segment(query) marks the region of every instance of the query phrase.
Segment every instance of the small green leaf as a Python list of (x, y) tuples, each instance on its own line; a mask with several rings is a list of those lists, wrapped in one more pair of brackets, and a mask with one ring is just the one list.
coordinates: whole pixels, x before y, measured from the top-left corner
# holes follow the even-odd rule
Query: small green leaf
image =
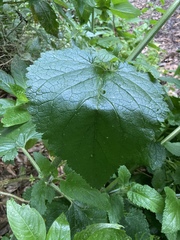
[(113, 194), (111, 195), (110, 196), (110, 202), (111, 206), (109, 211), (108, 212), (109, 222), (112, 223), (119, 223), (121, 218), (123, 217), (124, 213), (124, 205), (123, 198), (118, 194)]
[(31, 194), (31, 198), (30, 202), (32, 207), (36, 208), (41, 214), (44, 214), (47, 208), (46, 205), (47, 200), (50, 204), (55, 196), (55, 192), (53, 188), (45, 184), (44, 180), (41, 180), (39, 181), (33, 185)]
[(180, 156), (180, 142), (176, 142), (170, 143), (172, 142), (166, 142), (164, 145), (166, 149), (174, 155), (176, 156)]
[(93, 206), (100, 209), (104, 210), (108, 210), (110, 206), (109, 201), (107, 195), (101, 193), (96, 189), (93, 188), (88, 184), (86, 182), (81, 176), (74, 172), (73, 172), (69, 174), (68, 174), (65, 181), (61, 181), (61, 185), (60, 186), (61, 190), (65, 195), (74, 200), (79, 201), (83, 203), (90, 205), (88, 206)]
[(118, 182), (120, 185), (124, 185), (128, 184), (131, 177), (131, 173), (129, 171), (126, 167), (127, 166), (122, 165), (124, 166), (120, 166), (120, 168), (118, 170)]
[(39, 19), (38, 20), (41, 25), (46, 31), (48, 33), (53, 35), (57, 37), (58, 35), (58, 29), (59, 25), (57, 21), (56, 20), (56, 15), (53, 9), (52, 8), (46, 1), (42, 0), (29, 0), (30, 5), (35, 19)]
[(14, 94), (11, 88), (11, 85), (14, 85), (15, 83), (14, 79), (11, 77), (13, 76), (11, 76), (2, 70), (0, 70), (0, 89), (1, 89), (7, 92), (8, 93), (12, 94), (12, 95)]
[(61, 6), (62, 6), (62, 7), (67, 9), (68, 7), (68, 6), (64, 1), (58, 0), (54, 0), (55, 3)]
[(147, 185), (141, 185), (137, 183), (138, 184), (134, 184), (130, 189), (127, 194), (129, 200), (133, 202), (132, 203), (136, 204), (137, 206), (145, 208), (155, 213), (162, 213), (164, 206), (164, 201), (162, 197), (156, 190), (152, 188)]
[(31, 121), (19, 126), (13, 127), (6, 129), (4, 127), (3, 131), (4, 130), (1, 134), (0, 143), (0, 156), (4, 158), (2, 158), (3, 161), (7, 161), (14, 160), (14, 159), (18, 153), (19, 152), (17, 152), (19, 148), (25, 147), (28, 142), (28, 141), (33, 139), (38, 140), (41, 138), (41, 134), (37, 133), (35, 130), (35, 126)]
[(28, 111), (21, 105), (19, 106), (12, 107), (7, 109), (2, 120), (0, 121), (2, 122), (4, 127), (8, 127), (24, 123), (29, 121), (31, 117)]
[[(15, 101), (10, 99), (6, 99), (8, 98), (4, 99), (0, 99), (0, 116), (3, 116), (8, 108), (14, 107), (15, 103)], [(1, 121), (2, 123), (2, 120)]]
[(26, 69), (28, 65), (17, 55), (16, 54), (13, 58), (13, 59), (11, 63), (11, 73), (13, 77), (16, 84), (17, 85), (18, 85), (24, 89), (26, 88), (26, 75), (27, 71)]
[(129, 240), (132, 239), (128, 236), (126, 234), (123, 230), (119, 229), (123, 226), (116, 224), (103, 223), (105, 224), (94, 224), (87, 227), (86, 229), (75, 235), (74, 240), (112, 240)]
[(141, 13), (139, 9), (135, 8), (128, 0), (125, 0), (121, 1), (113, 1), (114, 4), (110, 9), (113, 14), (118, 16), (122, 18), (129, 19), (138, 17), (140, 14)]
[(165, 201), (165, 208), (163, 213), (162, 228), (162, 232), (165, 233), (174, 233), (180, 230), (180, 199), (177, 198), (175, 192), (171, 189), (169, 187), (165, 187), (166, 198)]
[(57, 239), (62, 240), (70, 240), (71, 238), (70, 233), (70, 229), (68, 221), (67, 222), (66, 218), (64, 214), (61, 214), (53, 223), (49, 230), (47, 235), (46, 240), (53, 240)]
[(32, 207), (31, 209), (29, 205), (23, 205), (21, 206), (18, 204), (13, 200), (8, 200), (7, 203), (7, 217), (12, 230), (14, 234), (18, 240), (36, 240), (38, 239), (45, 240), (46, 236), (46, 229), (44, 221), (40, 214), (34, 209)]

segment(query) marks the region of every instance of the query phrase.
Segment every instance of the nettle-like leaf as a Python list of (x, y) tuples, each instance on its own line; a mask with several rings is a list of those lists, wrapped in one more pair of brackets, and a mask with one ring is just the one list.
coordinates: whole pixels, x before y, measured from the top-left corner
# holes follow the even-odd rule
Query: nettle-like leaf
[(163, 211), (164, 205), (164, 201), (162, 196), (154, 189), (147, 185), (143, 185), (136, 183), (138, 184), (133, 184), (133, 185), (127, 193), (128, 199), (138, 206), (145, 208), (155, 213), (162, 213)]
[(139, 165), (144, 165), (149, 166), (154, 169), (161, 166), (165, 158), (164, 148), (155, 142), (156, 135), (161, 123), (166, 116), (167, 106), (162, 97), (163, 91), (161, 85), (157, 82), (150, 81), (149, 74), (137, 72), (135, 68), (125, 63), (121, 63), (117, 69), (109, 69), (108, 63), (99, 63), (97, 60), (99, 59), (98, 52), (86, 51), (76, 48), (56, 51), (50, 51), (42, 54), (41, 58), (36, 61), (28, 69), (28, 87), (27, 96), (30, 101), (30, 105), (29, 110), (37, 126), (38, 131), (44, 133), (44, 138), (48, 139), (49, 147), (55, 154), (60, 156), (68, 162), (70, 166), (79, 173), (92, 185), (98, 187), (102, 186), (117, 169), (121, 165), (125, 165), (129, 167), (135, 167)]
[(31, 209), (29, 205), (22, 205), (22, 206), (18, 204), (13, 200), (8, 200), (7, 203), (7, 215), (9, 223), (14, 234), (18, 240), (23, 240), (27, 239), (30, 240), (34, 240), (38, 239), (45, 240), (46, 236), (46, 229), (44, 221), (42, 217), (36, 210), (32, 208)]
[[(19, 126), (8, 128), (9, 129), (4, 128), (1, 134), (0, 141), (0, 158), (1, 156), (3, 161), (7, 161), (14, 160), (15, 157), (17, 156), (19, 148), (24, 148), (29, 142), (30, 140), (33, 143), (40, 139), (41, 138), (41, 134), (37, 133), (35, 130), (35, 125), (30, 121), (20, 126)], [(29, 148), (31, 147), (33, 146), (29, 146)]]
[(165, 203), (165, 208), (163, 213), (162, 228), (162, 232), (169, 234), (170, 233), (175, 233), (180, 230), (180, 199), (177, 198), (175, 192), (171, 189), (169, 187), (165, 187), (166, 198)]
[(47, 200), (50, 204), (55, 196), (55, 192), (54, 189), (49, 186), (45, 184), (44, 180), (41, 180), (39, 181), (33, 185), (31, 195), (31, 200), (30, 202), (32, 207), (36, 208), (41, 214), (44, 214), (47, 208), (46, 205)]

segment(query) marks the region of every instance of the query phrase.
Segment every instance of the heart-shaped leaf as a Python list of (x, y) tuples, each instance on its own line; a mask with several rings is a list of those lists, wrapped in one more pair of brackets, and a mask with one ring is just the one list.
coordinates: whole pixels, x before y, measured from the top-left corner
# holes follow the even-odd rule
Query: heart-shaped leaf
[(135, 68), (125, 63), (121, 63), (117, 69), (114, 69), (105, 62), (100, 63), (98, 60), (98, 54), (90, 51), (86, 51), (75, 48), (57, 51), (50, 51), (42, 54), (41, 58), (28, 68), (28, 88), (27, 95), (30, 100), (30, 105), (29, 110), (32, 115), (39, 131), (44, 133), (44, 138), (48, 140), (50, 149), (57, 155), (61, 156), (64, 160), (68, 160), (69, 165), (80, 174), (92, 185), (98, 187), (102, 186), (117, 169), (121, 165), (125, 165), (129, 167), (135, 167), (139, 165), (147, 165), (154, 169), (161, 166), (164, 159), (164, 148), (155, 142), (156, 135), (162, 122), (166, 116), (167, 106), (162, 97), (163, 91), (159, 82), (151, 82), (148, 74), (137, 72)]

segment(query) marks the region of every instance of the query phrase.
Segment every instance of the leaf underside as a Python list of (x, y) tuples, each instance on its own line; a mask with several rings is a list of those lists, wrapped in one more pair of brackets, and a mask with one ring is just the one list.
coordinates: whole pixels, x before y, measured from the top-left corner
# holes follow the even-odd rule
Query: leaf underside
[(50, 149), (57, 155), (61, 156), (63, 160), (68, 160), (69, 165), (80, 174), (93, 186), (98, 187), (102, 186), (117, 169), (119, 165), (125, 165), (129, 167), (135, 167), (139, 165), (147, 165), (153, 168), (159, 167), (162, 163), (164, 156), (164, 149), (154, 141), (161, 122), (166, 117), (167, 107), (161, 95), (163, 92), (161, 86), (156, 82), (151, 82), (148, 75), (143, 73), (137, 72), (135, 68), (125, 63), (121, 63), (117, 70), (112, 71), (97, 65), (94, 60), (98, 58), (98, 52), (85, 51), (75, 48), (57, 51), (50, 51), (42, 54), (41, 58), (36, 61), (28, 69), (28, 87), (27, 96), (30, 101), (29, 111), (33, 115), (33, 119), (37, 126), (38, 130), (44, 134), (44, 139), (48, 139), (50, 145)]

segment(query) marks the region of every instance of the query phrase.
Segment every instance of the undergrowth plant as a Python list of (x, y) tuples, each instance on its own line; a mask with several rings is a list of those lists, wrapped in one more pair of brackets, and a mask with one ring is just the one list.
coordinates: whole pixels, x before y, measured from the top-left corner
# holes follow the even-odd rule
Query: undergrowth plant
[[(0, 193), (25, 203), (21, 205), (12, 199), (7, 201), (7, 217), (14, 235), (3, 239), (31, 240), (40, 239), (92, 240), (111, 239), (161, 239), (178, 240), (180, 236), (180, 180), (179, 176), (180, 170), (180, 125), (180, 102), (178, 98), (168, 96), (159, 82), (160, 78), (159, 73), (140, 53), (180, 4), (177, 0), (170, 7), (161, 18), (147, 34), (143, 40), (135, 37), (132, 32), (123, 32), (119, 23), (123, 19), (133, 19), (139, 15), (140, 11), (132, 6), (128, 1), (117, 0), (107, 1), (96, 0), (80, 1), (53, 1), (52, 5), (44, 1), (29, 0), (28, 3), (33, 14), (48, 33), (58, 36), (58, 24), (54, 16), (58, 10), (71, 27), (73, 40), (72, 47), (61, 50), (46, 51), (31, 65), (27, 67), (27, 63), (16, 56), (11, 63), (11, 75), (0, 71), (0, 87), (10, 95), (9, 99), (0, 99), (1, 109), (0, 114), (2, 118), (1, 122), (0, 155), (4, 162), (13, 161), (20, 148), (37, 171), (37, 176), (31, 177), (32, 185), (24, 193), (22, 198), (0, 191)], [(49, 153), (49, 159), (40, 153), (29, 154), (28, 149), (38, 141), (43, 141)], [(51, 28), (47, 27), (39, 9), (46, 8)], [(132, 38), (138, 41), (134, 44), (128, 43), (127, 54), (125, 40), (132, 42)], [(177, 78), (173, 78), (169, 81), (179, 84)], [(121, 34), (126, 36), (121, 40)], [(70, 12), (71, 19), (67, 17)]]

